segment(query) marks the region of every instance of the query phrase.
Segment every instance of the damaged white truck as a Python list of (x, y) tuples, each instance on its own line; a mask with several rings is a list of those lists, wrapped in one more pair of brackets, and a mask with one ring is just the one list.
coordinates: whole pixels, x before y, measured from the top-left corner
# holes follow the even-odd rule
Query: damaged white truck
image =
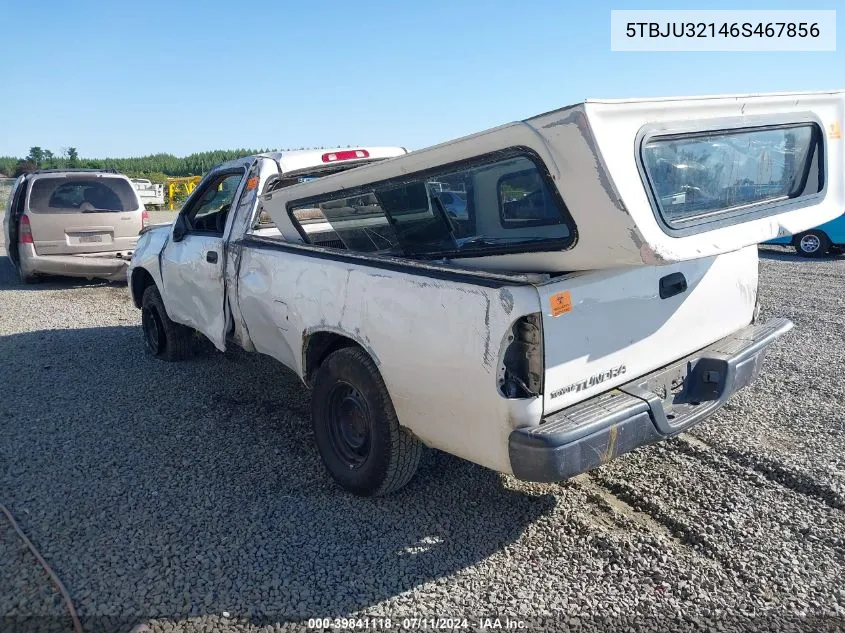
[(361, 148), (322, 153), (254, 156), (218, 167), (203, 180), (173, 225), (143, 232), (128, 272), (133, 301), (142, 311), (143, 332), (149, 352), (168, 361), (186, 356), (196, 329), (223, 351), (232, 344), (276, 358), (313, 388), (312, 415), (316, 445), (332, 478), (358, 495), (385, 494), (401, 487), (413, 476), (423, 446), (433, 447), (524, 480), (555, 482), (585, 471), (640, 446), (675, 435), (702, 421), (757, 375), (767, 347), (793, 325), (787, 319), (757, 321), (758, 243), (822, 224), (845, 210), (842, 127), (845, 94), (813, 93), (586, 102), (419, 151)]

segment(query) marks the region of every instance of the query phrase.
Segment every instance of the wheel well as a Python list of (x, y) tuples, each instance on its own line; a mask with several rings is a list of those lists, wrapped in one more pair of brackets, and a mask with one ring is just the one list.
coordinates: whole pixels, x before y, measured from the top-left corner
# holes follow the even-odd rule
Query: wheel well
[(143, 293), (147, 286), (156, 284), (151, 274), (146, 269), (138, 268), (133, 271), (131, 281), (131, 286), (133, 301), (136, 307), (140, 309)]
[(332, 332), (320, 331), (307, 336), (303, 348), (303, 376), (307, 385), (311, 386), (315, 373), (325, 359), (332, 353), (342, 348), (354, 346), (361, 347), (359, 343), (348, 337)]

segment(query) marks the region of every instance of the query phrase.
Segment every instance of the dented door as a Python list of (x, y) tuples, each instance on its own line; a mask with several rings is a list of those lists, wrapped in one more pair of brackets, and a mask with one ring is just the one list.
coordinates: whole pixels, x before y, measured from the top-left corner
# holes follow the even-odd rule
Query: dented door
[(225, 308), (225, 273), (226, 259), (224, 234), (226, 226), (231, 223), (230, 213), (241, 190), (246, 171), (243, 167), (212, 171), (203, 181), (188, 201), (171, 228), (171, 236), (161, 254), (161, 270), (168, 316), (173, 320), (202, 332), (221, 351), (225, 350), (227, 315)]

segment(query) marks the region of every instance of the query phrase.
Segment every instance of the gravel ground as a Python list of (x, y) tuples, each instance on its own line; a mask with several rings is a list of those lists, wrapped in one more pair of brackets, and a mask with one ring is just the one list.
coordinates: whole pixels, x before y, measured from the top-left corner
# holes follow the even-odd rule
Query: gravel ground
[[(294, 376), (267, 357), (209, 351), (184, 364), (160, 363), (144, 355), (137, 313), (122, 285), (61, 280), (24, 288), (16, 283), (9, 261), (0, 255), (0, 496), (68, 588), (88, 631), (128, 631), (141, 623), (153, 631), (299, 631), (310, 617), (390, 617), (394, 628), (405, 618), (465, 617), (473, 630), (481, 617), (508, 617), (530, 630), (626, 631), (845, 630), (845, 415), (845, 311), (841, 307), (845, 258), (806, 262), (772, 248), (762, 258), (763, 317), (788, 316), (797, 326), (768, 356), (761, 379), (693, 434), (636, 452), (561, 485), (525, 484), (432, 450), (426, 454), (420, 472), (407, 488), (388, 498), (363, 501), (340, 492), (323, 472), (310, 432), (309, 395)], [(44, 573), (0, 518), (0, 628), (4, 630), (53, 630), (69, 622)]]

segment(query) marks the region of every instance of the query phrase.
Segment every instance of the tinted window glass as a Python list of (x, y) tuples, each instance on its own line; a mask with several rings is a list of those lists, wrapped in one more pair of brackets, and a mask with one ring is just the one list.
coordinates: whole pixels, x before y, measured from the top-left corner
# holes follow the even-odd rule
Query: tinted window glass
[(653, 138), (647, 141), (642, 150), (643, 163), (660, 213), (669, 226), (682, 226), (748, 205), (773, 203), (819, 192), (823, 187), (823, 171), (819, 157), (821, 152), (820, 133), (814, 123), (790, 127), (747, 129), (700, 134)]
[(222, 234), (224, 225), (239, 185), (243, 177), (243, 171), (234, 173), (222, 174), (205, 187), (196, 202), (186, 213), (189, 226), (193, 229), (199, 231), (207, 231)]
[(98, 178), (89, 176), (84, 178), (76, 177), (57, 177), (39, 178), (34, 181), (30, 195), (29, 207), (31, 212), (42, 213), (97, 212), (107, 211), (117, 212), (135, 210), (140, 208), (135, 192), (128, 181), (118, 178)]
[(353, 250), (359, 252), (368, 252), (391, 251), (397, 248), (398, 240), (395, 232), (374, 194), (369, 193), (354, 196), (329, 200), (315, 204), (296, 207), (292, 210), (292, 215), (310, 243), (321, 246)]
[(501, 208), (500, 209), (503, 226), (518, 226), (552, 224), (560, 224), (564, 221), (557, 207), (547, 186), (538, 171), (534, 168), (521, 172), (509, 174), (500, 178), (498, 188)]
[(413, 174), (402, 178), (401, 182), (387, 181), (356, 190), (356, 196), (330, 197), (306, 204), (294, 204), (290, 215), (310, 243), (327, 245), (343, 244), (344, 248), (360, 251), (385, 251), (414, 256), (446, 258), (483, 255), (489, 252), (511, 252), (566, 248), (572, 233), (562, 202), (553, 192), (535, 163), (527, 156), (517, 155), (502, 159), (499, 152), (498, 160), (478, 161), (474, 165), (433, 172), (415, 178)]

